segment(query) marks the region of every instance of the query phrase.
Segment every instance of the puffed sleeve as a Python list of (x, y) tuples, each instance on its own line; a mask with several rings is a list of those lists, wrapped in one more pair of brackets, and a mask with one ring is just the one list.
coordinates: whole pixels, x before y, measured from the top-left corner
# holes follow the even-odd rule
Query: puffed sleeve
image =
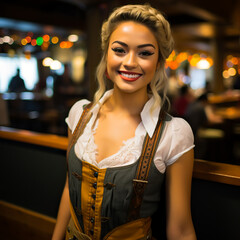
[(170, 121), (166, 121), (165, 127), (155, 155), (154, 160), (155, 165), (160, 172), (164, 173), (166, 169), (166, 167), (174, 163), (181, 156), (186, 152), (193, 148), (194, 148), (194, 138), (192, 130), (190, 126), (184, 119), (180, 118), (176, 118), (172, 117)]
[(83, 106), (91, 102), (90, 101), (85, 99), (84, 99), (75, 103), (71, 108), (68, 116), (65, 120), (68, 126), (71, 131), (72, 132), (73, 132), (80, 118), (83, 111)]
[(180, 118), (174, 118), (170, 121), (167, 134), (169, 135), (169, 150), (166, 154), (165, 158), (165, 162), (166, 166), (173, 164), (176, 160), (186, 152), (193, 148), (194, 146), (194, 138), (192, 130), (189, 124), (184, 119)]

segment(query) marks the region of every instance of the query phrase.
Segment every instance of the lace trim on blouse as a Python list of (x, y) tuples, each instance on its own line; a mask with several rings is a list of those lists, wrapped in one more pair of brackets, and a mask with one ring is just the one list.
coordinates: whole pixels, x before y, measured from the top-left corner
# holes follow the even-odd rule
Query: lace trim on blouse
[[(140, 156), (141, 152), (141, 148), (139, 148), (143, 143), (144, 139), (144, 135), (141, 134), (141, 128), (143, 128), (143, 126), (142, 121), (137, 127), (135, 132), (135, 136), (123, 142), (118, 152), (100, 161), (99, 163), (96, 161), (97, 147), (94, 140), (94, 135), (98, 126), (98, 119), (93, 129), (92, 130), (90, 126), (93, 124), (88, 124), (85, 129), (78, 142), (79, 142), (85, 145), (85, 149), (80, 146), (80, 154), (84, 160), (95, 166), (99, 168), (103, 168), (129, 165), (130, 164), (135, 162)], [(74, 147), (77, 147), (77, 143), (76, 146)]]

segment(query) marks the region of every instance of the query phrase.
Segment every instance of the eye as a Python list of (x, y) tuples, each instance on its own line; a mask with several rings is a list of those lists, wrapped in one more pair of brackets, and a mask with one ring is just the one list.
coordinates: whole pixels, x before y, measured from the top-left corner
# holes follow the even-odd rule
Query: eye
[(112, 50), (116, 53), (120, 54), (125, 53), (125, 50), (124, 49), (120, 47), (115, 47), (117, 48), (112, 48)]
[(153, 55), (154, 53), (150, 51), (146, 50), (142, 51), (139, 53), (139, 55), (144, 56), (144, 57)]

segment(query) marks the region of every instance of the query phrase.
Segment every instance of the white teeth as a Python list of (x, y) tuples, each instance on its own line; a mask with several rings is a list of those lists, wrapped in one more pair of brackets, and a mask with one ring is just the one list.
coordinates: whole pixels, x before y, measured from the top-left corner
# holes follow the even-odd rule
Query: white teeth
[(121, 75), (128, 78), (136, 78), (140, 76), (140, 74), (128, 74), (121, 72)]

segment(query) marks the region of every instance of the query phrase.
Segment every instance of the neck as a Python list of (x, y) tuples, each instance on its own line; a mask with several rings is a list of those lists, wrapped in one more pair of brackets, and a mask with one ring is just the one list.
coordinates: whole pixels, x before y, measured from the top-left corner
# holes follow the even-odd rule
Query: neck
[(115, 87), (113, 91), (113, 95), (110, 97), (109, 102), (109, 103), (114, 110), (115, 111), (119, 111), (124, 112), (131, 115), (139, 115), (141, 112), (145, 104), (148, 100), (149, 98), (147, 94), (147, 91), (142, 89), (142, 91), (138, 91), (133, 93), (126, 93), (122, 91)]

